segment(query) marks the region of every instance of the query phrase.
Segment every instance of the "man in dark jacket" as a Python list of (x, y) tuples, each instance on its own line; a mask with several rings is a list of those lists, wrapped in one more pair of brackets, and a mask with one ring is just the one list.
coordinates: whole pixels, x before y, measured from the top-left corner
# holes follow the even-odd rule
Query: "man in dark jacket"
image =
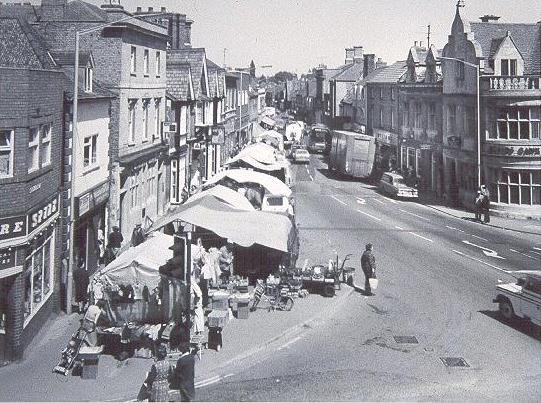
[(171, 389), (179, 390), (180, 392), (181, 401), (193, 401), (195, 398), (195, 388), (194, 384), (195, 372), (195, 361), (194, 356), (190, 353), (188, 341), (179, 344), (179, 350), (183, 353), (177, 361), (175, 369), (171, 375), (170, 384)]
[(370, 243), (366, 244), (366, 249), (361, 258), (361, 265), (363, 272), (365, 276), (365, 294), (372, 295), (369, 279), (372, 278), (376, 278), (376, 264), (375, 257), (372, 252), (374, 246)]

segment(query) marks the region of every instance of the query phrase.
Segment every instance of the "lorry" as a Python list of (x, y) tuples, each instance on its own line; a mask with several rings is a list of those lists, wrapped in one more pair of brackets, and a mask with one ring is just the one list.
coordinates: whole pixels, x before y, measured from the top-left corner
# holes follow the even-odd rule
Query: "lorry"
[(309, 130), (307, 138), (307, 145), (309, 153), (320, 153), (327, 154), (329, 150), (330, 146), (330, 141), (331, 133), (327, 126), (320, 124), (314, 124)]
[(372, 175), (374, 167), (376, 145), (374, 137), (354, 132), (341, 130), (333, 130), (331, 144), (329, 159), (329, 169), (356, 178), (367, 178)]

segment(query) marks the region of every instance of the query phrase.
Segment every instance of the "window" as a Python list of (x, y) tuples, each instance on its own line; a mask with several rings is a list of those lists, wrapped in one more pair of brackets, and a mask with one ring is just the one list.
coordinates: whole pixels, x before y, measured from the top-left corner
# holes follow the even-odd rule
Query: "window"
[(497, 185), (497, 194), (495, 198), (496, 202), (507, 204), (534, 205), (541, 205), (541, 171), (516, 171), (501, 171), (497, 172), (493, 175), (496, 179)]
[(181, 135), (187, 133), (188, 124), (187, 123), (187, 119), (188, 115), (187, 110), (187, 106), (183, 106), (181, 107), (180, 116), (180, 128), (179, 132)]
[(84, 92), (85, 92), (89, 93), (93, 91), (92, 83), (93, 79), (93, 69), (89, 66), (88, 65), (85, 69), (84, 84)]
[(504, 76), (516, 76), (517, 74), (517, 60), (515, 59), (501, 59), (501, 75)]
[(458, 61), (457, 60), (455, 64), (456, 66), (456, 76), (459, 80), (463, 80), (464, 78), (464, 63)]
[(420, 103), (416, 103), (415, 106), (415, 127), (418, 128), (422, 128), (423, 126), (423, 121), (422, 123), (423, 118), (422, 113), (422, 104)]
[(136, 73), (136, 48), (137, 47), (133, 46), (131, 48), (131, 54), (130, 58), (131, 66), (131, 73), (134, 74)]
[(406, 127), (409, 126), (409, 107), (408, 103), (405, 103), (403, 107), (404, 108), (402, 114), (402, 125)]
[(149, 75), (149, 50), (145, 48), (143, 57), (144, 67), (143, 65), (144, 71), (144, 75), (147, 76)]
[(28, 152), (28, 173), (39, 169), (39, 145), (40, 141), (38, 128), (31, 128), (29, 133)]
[(161, 74), (161, 54), (158, 50), (156, 53), (156, 63), (155, 68), (156, 72), (156, 76), (160, 76)]
[(51, 124), (41, 125), (41, 160), (42, 166), (48, 166), (51, 162)]
[(415, 166), (415, 160), (416, 156), (415, 152), (415, 148), (412, 148), (408, 147), (407, 150), (407, 168), (414, 168)]
[(35, 244), (40, 246), (32, 250), (31, 254), (25, 259), (25, 280), (24, 309), (25, 327), (31, 318), (43, 305), (53, 292), (53, 272), (52, 268), (54, 245), (54, 236), (51, 235), (47, 238), (43, 237), (37, 238)]
[(128, 143), (130, 144), (134, 144), (135, 140), (135, 112), (136, 100), (129, 100), (128, 103)]
[(456, 105), (448, 105), (448, 130), (453, 136), (456, 132)]
[(505, 109), (503, 108), (498, 111), (497, 119), (496, 132), (489, 137), (493, 138), (515, 140), (521, 139), (525, 140), (534, 139), (539, 139), (541, 109), (538, 107), (526, 108), (528, 107), (522, 107), (518, 108), (513, 108)]
[(172, 158), (171, 163), (171, 182), (170, 201), (173, 203), (179, 203), (178, 181), (178, 160)]
[(436, 128), (436, 108), (435, 104), (431, 103), (428, 106), (428, 129), (433, 130)]
[(420, 167), (421, 151), (420, 149), (416, 149), (415, 158), (415, 172), (418, 177), (420, 174)]
[(142, 118), (143, 134), (142, 138), (143, 142), (148, 141), (149, 127), (148, 129), (149, 119), (149, 107), (150, 99), (143, 99), (143, 114)]
[(379, 110), (379, 127), (382, 128), (383, 126), (383, 122), (384, 124), (383, 120), (384, 118), (383, 107), (380, 107)]
[(98, 134), (93, 134), (95, 135), (88, 136), (84, 138), (83, 147), (83, 167), (87, 168), (88, 167), (94, 167), (97, 163), (97, 142)]
[(396, 99), (396, 88), (391, 88), (391, 99), (394, 100)]
[(13, 156), (14, 152), (13, 135), (13, 130), (0, 130), (0, 178), (5, 177), (9, 177), (13, 175)]
[(390, 127), (394, 129), (395, 127), (395, 114), (394, 109), (391, 108), (390, 115)]
[(154, 101), (154, 132), (153, 139), (159, 138), (160, 136), (160, 122), (161, 124), (160, 117), (160, 107), (161, 99), (157, 97)]

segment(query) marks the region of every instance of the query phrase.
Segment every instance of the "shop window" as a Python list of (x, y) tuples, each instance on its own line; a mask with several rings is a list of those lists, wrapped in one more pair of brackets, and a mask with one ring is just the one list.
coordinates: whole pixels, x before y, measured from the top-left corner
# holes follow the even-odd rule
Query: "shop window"
[(98, 134), (93, 134), (95, 135), (88, 136), (84, 138), (83, 149), (83, 167), (87, 168), (95, 166), (97, 163), (97, 144)]
[(39, 169), (39, 147), (40, 141), (38, 128), (31, 128), (29, 133), (28, 150), (28, 173)]
[(41, 160), (42, 166), (48, 166), (51, 162), (51, 124), (41, 125), (40, 131), (41, 129)]
[(497, 177), (499, 194), (497, 202), (508, 204), (533, 205), (540, 205), (541, 183), (541, 172), (537, 171), (500, 171)]
[(13, 137), (14, 135), (13, 130), (0, 130), (0, 178), (5, 177), (9, 177), (13, 175), (13, 160), (14, 148)]
[(30, 318), (40, 309), (52, 293), (53, 289), (52, 284), (53, 284), (52, 255), (54, 248), (54, 236), (52, 235), (47, 238), (36, 238), (34, 244), (38, 245), (25, 260), (25, 292), (24, 309), (25, 325), (29, 322)]

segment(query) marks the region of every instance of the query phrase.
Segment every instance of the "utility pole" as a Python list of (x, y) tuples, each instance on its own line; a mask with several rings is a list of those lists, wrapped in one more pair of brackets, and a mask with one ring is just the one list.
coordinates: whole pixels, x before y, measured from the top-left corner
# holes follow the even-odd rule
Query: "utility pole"
[(427, 48), (430, 48), (430, 41), (431, 29), (431, 25), (428, 25), (427, 36)]

